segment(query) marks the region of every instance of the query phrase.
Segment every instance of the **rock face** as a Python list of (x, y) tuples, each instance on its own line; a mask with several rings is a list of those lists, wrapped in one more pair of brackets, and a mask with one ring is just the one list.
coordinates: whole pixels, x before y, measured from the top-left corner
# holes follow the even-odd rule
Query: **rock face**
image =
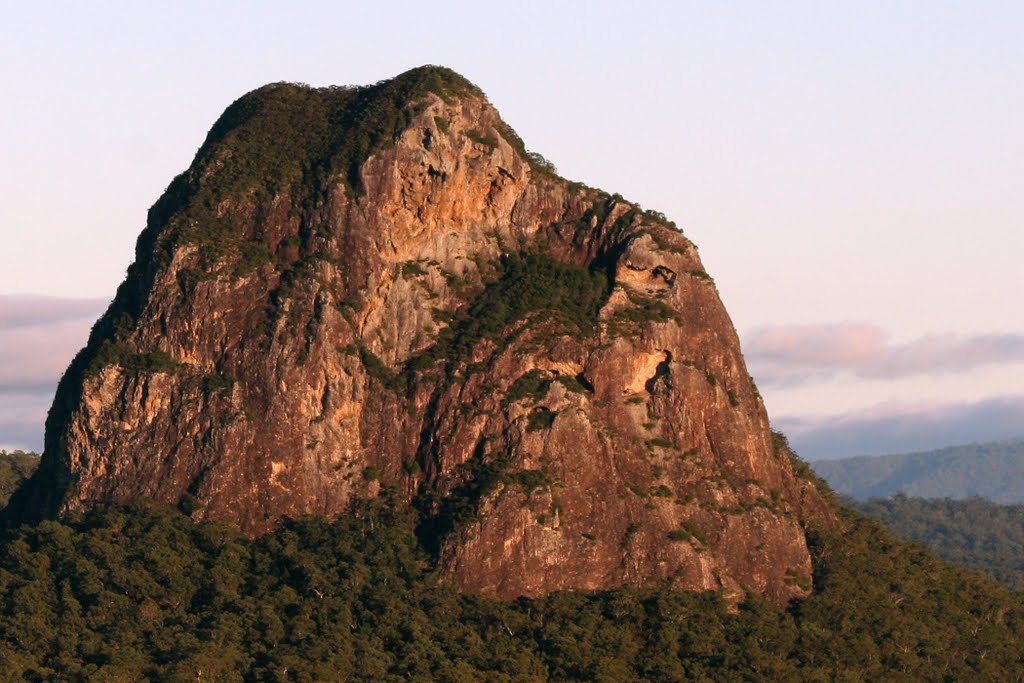
[(774, 448), (765, 409), (745, 367), (735, 332), (694, 246), (664, 218), (620, 198), (561, 179), (520, 141), (476, 88), (445, 68), (423, 67), (371, 87), (319, 89), (277, 83), (247, 94), (225, 111), (187, 171), (175, 179), (151, 211), (126, 280), (61, 383), (47, 422), (43, 465), (11, 506), (23, 519), (60, 514), (100, 503), (130, 503), (146, 498), (186, 507), (196, 519), (230, 520), (252, 535), (266, 532), (285, 516), (345, 514), (357, 501), (387, 493), (416, 510), (419, 533), (452, 583), (467, 591), (509, 597), (653, 582), (738, 596), (749, 590), (778, 603), (807, 593), (811, 568), (802, 522), (830, 514), (812, 484), (795, 477), (788, 456)]

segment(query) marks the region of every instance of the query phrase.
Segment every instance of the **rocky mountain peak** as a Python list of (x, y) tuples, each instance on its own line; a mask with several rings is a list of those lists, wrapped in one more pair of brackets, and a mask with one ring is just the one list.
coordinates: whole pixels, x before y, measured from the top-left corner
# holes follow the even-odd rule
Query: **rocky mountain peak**
[(229, 520), (251, 535), (266, 532), (287, 516), (348, 514), (360, 500), (385, 496), (412, 510), (419, 534), (450, 581), (463, 590), (507, 597), (655, 582), (695, 589), (721, 589), (736, 599), (749, 590), (780, 603), (809, 591), (810, 559), (801, 522), (831, 515), (812, 483), (795, 476), (785, 448), (773, 441), (764, 406), (746, 370), (734, 329), (692, 243), (663, 216), (615, 196), (562, 179), (538, 155), (532, 155), (475, 86), (448, 69), (425, 66), (371, 87), (318, 89), (289, 84), (270, 84), (238, 99), (217, 121), (190, 168), (175, 179), (151, 210), (127, 278), (62, 380), (47, 422), (45, 454), (38, 472), (11, 504), (13, 513), (29, 518), (149, 499), (183, 507), (199, 520)]

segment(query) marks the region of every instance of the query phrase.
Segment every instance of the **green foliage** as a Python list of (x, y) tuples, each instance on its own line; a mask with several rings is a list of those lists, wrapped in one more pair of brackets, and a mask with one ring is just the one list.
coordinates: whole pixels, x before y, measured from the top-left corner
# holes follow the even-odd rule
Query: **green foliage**
[(106, 340), (100, 346), (90, 365), (88, 372), (93, 373), (98, 372), (101, 368), (111, 365), (117, 365), (130, 372), (155, 373), (174, 373), (180, 365), (167, 353), (159, 350), (145, 353), (138, 352), (125, 342), (113, 340)]
[(704, 533), (694, 522), (688, 520), (681, 523), (682, 528), (695, 538), (702, 544), (707, 544), (707, 539)]
[(375, 354), (360, 342), (356, 346), (356, 350), (367, 374), (376, 379), (386, 388), (397, 393), (404, 393), (407, 385), (405, 376), (392, 370)]
[(532, 469), (528, 469), (515, 472), (508, 475), (510, 481), (523, 488), (529, 497), (536, 489), (551, 485), (552, 481), (548, 474), (542, 470)]
[(576, 393), (587, 393), (588, 389), (584, 386), (578, 378), (559, 374), (553, 377), (546, 371), (538, 369), (533, 369), (519, 377), (509, 388), (504, 399), (504, 404), (508, 405), (520, 400), (527, 399), (534, 403), (538, 402), (544, 398), (553, 382), (557, 382), (563, 385), (568, 391)]
[(486, 453), (481, 450), (460, 466), (461, 482), (452, 489), (450, 493), (439, 500), (430, 492), (423, 493), (417, 503), (423, 516), (417, 528), (417, 535), (431, 554), (436, 556), (445, 540), (451, 534), (458, 531), (477, 517), (481, 502), (494, 492), (505, 480), (510, 461), (508, 454), (499, 452)]
[(10, 452), (0, 449), (0, 510), (4, 507), (14, 490), (35, 471), (39, 463), (39, 454), (17, 450)]
[(569, 392), (584, 394), (592, 391), (593, 390), (584, 385), (581, 379), (582, 375), (575, 377), (564, 375), (558, 375), (555, 380), (563, 385)]
[(400, 277), (407, 278), (413, 278), (427, 275), (427, 271), (422, 268), (416, 261), (408, 261), (398, 266), (398, 268)]
[(251, 273), (272, 260), (272, 256), (265, 246), (259, 243), (251, 241), (244, 241), (239, 246), (239, 258), (235, 266), (234, 273), (237, 277), (243, 277)]
[(817, 476), (814, 470), (791, 449), (788, 439), (783, 433), (772, 430), (772, 437), (773, 452), (776, 458), (788, 460), (796, 477), (813, 483), (817, 489), (827, 497), (833, 497), (831, 489), (825, 481)]
[(443, 331), (434, 347), (409, 363), (411, 372), (434, 361), (444, 359), (452, 367), (470, 354), (474, 347), (482, 340), (500, 341), (512, 324), (533, 316), (550, 321), (579, 333), (588, 334), (594, 329), (597, 314), (609, 294), (608, 278), (603, 271), (592, 271), (570, 264), (563, 263), (545, 254), (533, 253), (524, 255), (506, 255), (499, 264), (499, 275), (467, 306), (456, 312), (447, 328)]
[(439, 132), (446, 134), (449, 132), (449, 121), (444, 118), (439, 116), (435, 116), (434, 119), (435, 124)]
[(650, 322), (659, 322), (671, 320), (681, 323), (682, 319), (673, 308), (663, 301), (631, 293), (629, 298), (633, 306), (617, 311), (612, 319), (618, 321), (639, 324)]
[(205, 376), (202, 381), (202, 387), (204, 392), (208, 395), (230, 393), (235, 383), (235, 379), (233, 375), (227, 375), (216, 374)]
[(684, 521), (678, 529), (671, 530), (667, 535), (668, 539), (674, 541), (678, 542), (682, 541), (689, 542), (696, 540), (702, 545), (706, 545), (707, 541), (703, 531), (691, 521)]
[(557, 176), (557, 169), (555, 165), (538, 152), (527, 151), (525, 155), (526, 160), (534, 170), (543, 174), (553, 176)]
[(492, 149), (498, 146), (498, 140), (492, 136), (488, 136), (475, 129), (464, 132), (467, 137), (474, 142), (488, 147)]
[(20, 527), (0, 537), (0, 680), (99, 680), (375, 681), (436, 680), (541, 681), (1016, 680), (1024, 663), (1024, 608), (1018, 598), (891, 536), (877, 524), (847, 513), (841, 532), (812, 535), (815, 594), (784, 611), (750, 598), (731, 611), (719, 594), (628, 588), (607, 592), (556, 593), (542, 599), (507, 602), (462, 595), (439, 583), (410, 529), (412, 521), (383, 501), (364, 503), (336, 522), (307, 518), (289, 522), (273, 533), (252, 541), (219, 524), (197, 524), (175, 511), (147, 508), (98, 510), (78, 520)]
[(946, 561), (983, 572), (991, 578), (1019, 591), (1024, 589), (1024, 505), (1004, 506), (976, 497), (964, 500), (912, 498), (897, 494), (894, 498), (872, 498), (864, 503), (846, 499), (846, 504), (868, 516), (879, 520), (897, 534), (928, 547)]
[(548, 429), (553, 425), (557, 413), (545, 408), (539, 408), (530, 413), (527, 418), (526, 432), (533, 432)]
[[(656, 244), (660, 250), (672, 253), (685, 254), (689, 248), (695, 248), (693, 244), (681, 234), (675, 224), (659, 212), (645, 211), (645, 217), (665, 227), (661, 229), (646, 229), (643, 234), (649, 235)], [(682, 241), (684, 246), (673, 244), (673, 241)]]
[(507, 405), (523, 399), (529, 398), (533, 403), (542, 400), (546, 395), (552, 381), (547, 372), (539, 369), (533, 369), (522, 375), (509, 387), (504, 400)]

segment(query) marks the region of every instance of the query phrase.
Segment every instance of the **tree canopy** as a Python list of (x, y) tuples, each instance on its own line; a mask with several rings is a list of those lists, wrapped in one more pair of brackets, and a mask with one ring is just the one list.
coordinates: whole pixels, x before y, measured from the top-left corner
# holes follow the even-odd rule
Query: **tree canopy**
[(1024, 607), (1018, 597), (968, 571), (956, 569), (854, 512), (843, 513), (844, 533), (812, 535), (815, 594), (783, 611), (751, 598), (732, 610), (717, 593), (691, 593), (651, 587), (592, 593), (557, 593), (543, 599), (506, 602), (460, 594), (440, 582), (412, 531), (412, 521), (384, 496), (335, 521), (302, 518), (251, 542), (222, 524), (196, 524), (180, 512), (154, 507), (96, 510), (80, 518), (7, 530), (0, 541), (0, 679), (95, 681), (229, 681), (404, 680), (505, 681), (862, 680), (888, 672), (919, 680), (1014, 680), (1024, 664)]

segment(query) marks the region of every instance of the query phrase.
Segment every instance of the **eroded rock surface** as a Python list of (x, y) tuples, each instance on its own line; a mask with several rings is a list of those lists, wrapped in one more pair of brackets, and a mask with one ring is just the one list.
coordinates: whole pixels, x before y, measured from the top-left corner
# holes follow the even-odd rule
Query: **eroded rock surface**
[(42, 467), (11, 509), (29, 518), (148, 498), (187, 507), (197, 519), (230, 520), (252, 535), (269, 530), (283, 517), (345, 514), (354, 501), (388, 491), (417, 510), (420, 532), (452, 583), (464, 590), (507, 597), (648, 583), (761, 594), (778, 603), (808, 592), (811, 565), (801, 522), (830, 514), (811, 484), (795, 477), (787, 456), (775, 451), (763, 403), (748, 376), (734, 329), (693, 245), (665, 219), (621, 199), (562, 179), (531, 155), (476, 88), (447, 70), (428, 66), (366, 89), (316, 89), (280, 84), (254, 91), (232, 105), (213, 129), (190, 169), (176, 179), (152, 209), (126, 282), (62, 381), (48, 420)]

